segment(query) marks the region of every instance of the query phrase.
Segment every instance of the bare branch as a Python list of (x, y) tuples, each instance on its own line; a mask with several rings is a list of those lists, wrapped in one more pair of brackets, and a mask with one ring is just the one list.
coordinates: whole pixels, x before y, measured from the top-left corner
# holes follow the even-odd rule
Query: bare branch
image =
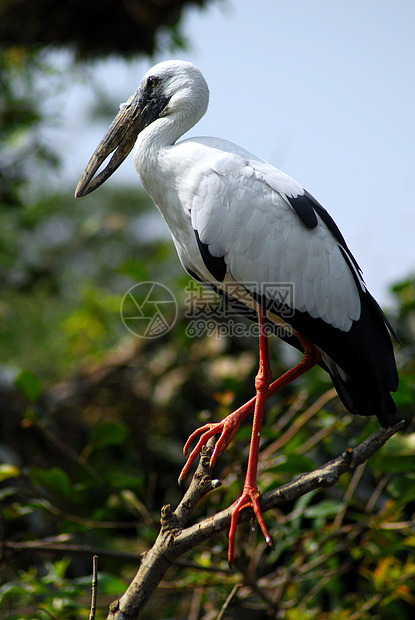
[[(183, 554), (205, 541), (213, 538), (229, 528), (232, 510), (231, 506), (215, 515), (185, 529), (184, 526), (199, 500), (207, 493), (220, 485), (219, 481), (211, 481), (209, 469), (209, 459), (214, 443), (213, 437), (202, 450), (198, 467), (189, 487), (178, 507), (173, 512), (169, 504), (163, 507), (161, 514), (161, 530), (152, 548), (141, 556), (141, 564), (135, 577), (122, 597), (111, 605), (107, 620), (133, 620), (137, 618), (170, 566)], [(404, 428), (403, 421), (390, 428), (377, 430), (359, 445), (353, 449), (349, 448), (341, 455), (315, 471), (301, 475), (291, 482), (275, 490), (263, 494), (260, 499), (260, 507), (263, 512), (289, 501), (292, 501), (315, 489), (335, 485), (343, 474), (355, 468), (373, 455), (391, 436)], [(241, 513), (240, 522), (246, 521), (252, 517), (252, 509), (246, 509)]]

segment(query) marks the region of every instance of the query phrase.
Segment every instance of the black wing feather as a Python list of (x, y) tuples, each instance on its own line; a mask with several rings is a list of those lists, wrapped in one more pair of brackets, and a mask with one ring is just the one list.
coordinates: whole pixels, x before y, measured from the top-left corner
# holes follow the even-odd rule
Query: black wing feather
[(226, 273), (227, 267), (225, 262), (224, 257), (218, 257), (214, 256), (210, 253), (208, 244), (203, 243), (200, 239), (199, 234), (197, 230), (194, 230), (199, 249), (203, 260), (206, 267), (216, 280), (220, 282), (224, 280)]

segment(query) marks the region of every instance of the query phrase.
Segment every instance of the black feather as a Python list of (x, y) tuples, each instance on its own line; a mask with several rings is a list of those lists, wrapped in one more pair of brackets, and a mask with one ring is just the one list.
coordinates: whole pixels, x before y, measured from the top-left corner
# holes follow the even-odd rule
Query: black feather
[(212, 255), (209, 250), (209, 246), (201, 241), (197, 230), (194, 230), (199, 249), (203, 260), (205, 265), (209, 271), (217, 281), (223, 281), (225, 277), (227, 268), (224, 257), (217, 257)]
[(294, 211), (295, 211), (305, 226), (311, 229), (315, 228), (317, 226), (318, 222), (313, 206), (312, 202), (310, 201), (309, 197), (306, 193), (295, 197), (286, 197)]

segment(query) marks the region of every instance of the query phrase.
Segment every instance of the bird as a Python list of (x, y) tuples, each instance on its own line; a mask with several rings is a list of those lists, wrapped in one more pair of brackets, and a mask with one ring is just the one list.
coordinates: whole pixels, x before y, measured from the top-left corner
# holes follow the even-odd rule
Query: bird
[[(180, 475), (182, 481), (202, 446), (210, 437), (218, 436), (210, 461), (210, 467), (230, 443), (243, 419), (253, 412), (251, 439), (245, 480), (241, 495), (232, 506), (228, 550), (229, 565), (234, 561), (236, 529), (241, 511), (251, 507), (268, 544), (272, 543), (260, 509), (257, 475), (260, 439), (266, 401), (270, 396), (317, 364), (327, 371), (345, 408), (351, 413), (366, 416), (376, 415), (381, 425), (387, 426), (396, 409), (391, 393), (397, 390), (398, 378), (392, 338), (398, 338), (382, 310), (367, 288), (360, 268), (337, 225), (324, 207), (299, 183), (267, 162), (229, 141), (211, 137), (182, 138), (206, 113), (209, 100), (209, 88), (199, 68), (185, 60), (169, 60), (157, 64), (147, 71), (135, 93), (124, 103), (90, 159), (76, 188), (75, 198), (85, 196), (99, 187), (112, 175), (132, 151), (133, 162), (142, 184), (166, 222), (179, 258), (184, 268), (196, 281), (213, 290), (229, 304), (259, 323), (259, 366), (255, 381), (255, 395), (244, 405), (219, 422), (209, 423), (194, 431), (184, 446), (186, 463)], [(268, 349), (268, 334), (274, 334), (303, 353), (301, 361), (272, 383)], [(190, 446), (196, 440), (196, 447), (189, 453)]]

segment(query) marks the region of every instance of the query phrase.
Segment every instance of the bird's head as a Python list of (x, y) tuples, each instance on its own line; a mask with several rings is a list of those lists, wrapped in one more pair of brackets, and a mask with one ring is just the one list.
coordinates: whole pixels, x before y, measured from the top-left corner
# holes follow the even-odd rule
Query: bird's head
[[(105, 182), (121, 164), (132, 150), (139, 134), (147, 127), (159, 119), (170, 117), (177, 128), (178, 137), (193, 126), (204, 114), (208, 106), (209, 91), (205, 80), (199, 69), (191, 63), (183, 61), (165, 61), (154, 66), (144, 76), (138, 89), (125, 103), (121, 104), (119, 112), (93, 154), (77, 186), (75, 194), (76, 198), (89, 194)], [(101, 165), (112, 152), (113, 154), (108, 164), (99, 174), (95, 175)]]

